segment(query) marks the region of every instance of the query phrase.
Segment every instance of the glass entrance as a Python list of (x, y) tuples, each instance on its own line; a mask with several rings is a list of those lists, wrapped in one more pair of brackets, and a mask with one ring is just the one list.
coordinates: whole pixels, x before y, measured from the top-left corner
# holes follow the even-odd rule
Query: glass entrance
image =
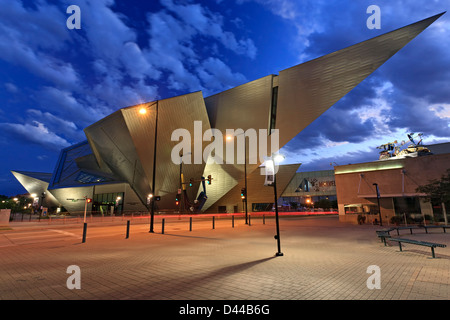
[(93, 198), (93, 205), (92, 209), (94, 214), (105, 215), (119, 215), (123, 213), (123, 206), (124, 192), (119, 192), (117, 193), (111, 193), (95, 194)]

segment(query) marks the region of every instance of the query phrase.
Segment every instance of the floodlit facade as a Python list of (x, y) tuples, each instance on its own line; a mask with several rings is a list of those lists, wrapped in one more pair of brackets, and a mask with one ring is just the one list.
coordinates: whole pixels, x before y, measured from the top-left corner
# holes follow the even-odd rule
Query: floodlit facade
[[(149, 195), (158, 197), (159, 201), (155, 201), (157, 211), (189, 211), (196, 199), (205, 200), (199, 210), (203, 212), (232, 212), (241, 211), (240, 189), (244, 186), (244, 173), (247, 173), (247, 190), (249, 211), (260, 208), (258, 204), (271, 202), (272, 188), (264, 186), (264, 177), (261, 173), (262, 157), (253, 162), (251, 156), (256, 144), (260, 147), (262, 141), (267, 140), (267, 149), (264, 156), (268, 157), (275, 153), (317, 118), (437, 19), (441, 15), (437, 15), (282, 71), (277, 75), (270, 75), (205, 98), (201, 91), (120, 109), (84, 129), (87, 140), (62, 150), (54, 172), (36, 184), (37, 174), (18, 171), (12, 171), (28, 192), (38, 194), (45, 192), (51, 196), (51, 200), (71, 212), (84, 211), (84, 197), (94, 199), (88, 206), (89, 211), (121, 213), (131, 211), (147, 211), (149, 207)], [(219, 159), (217, 152), (206, 153), (204, 149), (211, 145), (210, 129), (224, 133), (228, 130), (242, 129), (245, 133), (258, 132), (258, 141), (247, 140), (244, 164), (236, 159), (241, 150), (235, 142), (230, 148), (223, 135), (222, 145), (232, 151), (233, 158)], [(301, 164), (280, 166), (277, 177), (278, 195), (282, 194)], [(189, 146), (174, 157), (174, 152), (181, 139), (173, 134), (180, 130), (193, 138), (183, 145)], [(199, 181), (208, 176), (212, 177), (211, 184)], [(175, 202), (181, 190), (183, 199)], [(275, 133), (277, 145), (272, 144)], [(193, 178), (192, 187), (186, 183)]]
[[(420, 221), (424, 218), (428, 218), (435, 223), (443, 223), (448, 224), (448, 213), (444, 208), (450, 204), (443, 206), (440, 202), (430, 201), (425, 194), (419, 193), (416, 189), (420, 186), (428, 184), (432, 179), (439, 180), (450, 167), (450, 144), (447, 144), (447, 153), (441, 153), (439, 144), (434, 150), (433, 145), (429, 146), (432, 154), (424, 156), (405, 158), (395, 158), (364, 163), (336, 166), (335, 171), (336, 188), (340, 221), (347, 222), (357, 222), (357, 216), (363, 214), (370, 220), (365, 222), (379, 221), (378, 196), (379, 195), (381, 217), (383, 224), (388, 225), (393, 216), (399, 216), (404, 221)], [(378, 187), (378, 195), (376, 188), (375, 183)]]

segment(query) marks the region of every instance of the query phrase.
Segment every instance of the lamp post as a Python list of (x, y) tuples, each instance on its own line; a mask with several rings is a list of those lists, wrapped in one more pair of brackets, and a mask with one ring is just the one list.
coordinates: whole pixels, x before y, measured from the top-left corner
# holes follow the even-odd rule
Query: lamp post
[[(152, 192), (154, 196), (155, 194), (155, 182), (156, 162), (157, 140), (157, 136), (158, 114), (158, 99), (156, 102), (149, 106), (140, 108), (139, 111), (140, 114), (146, 114), (146, 109), (156, 104), (155, 132), (154, 133), (154, 145), (153, 164), (152, 185)], [(155, 197), (152, 196), (150, 200), (150, 228), (149, 232), (152, 233), (154, 232), (154, 205)]]
[[(283, 256), (283, 253), (281, 252), (280, 237), (279, 225), (278, 204), (277, 190), (276, 183), (276, 174), (274, 170), (273, 182), (274, 192), (275, 217), (276, 219), (276, 231), (277, 233), (275, 237), (277, 241), (277, 246), (278, 250), (276, 254), (276, 256)], [(272, 154), (272, 159), (275, 169), (275, 163), (280, 162), (285, 159), (283, 155), (277, 154), (276, 155)]]
[[(179, 183), (180, 197), (179, 201), (180, 205), (179, 212), (180, 210), (180, 214), (183, 213), (184, 209), (184, 199), (182, 189), (183, 191), (182, 171), (183, 157), (186, 156), (180, 151), (180, 168)], [(191, 155), (193, 153), (189, 152), (185, 155)]]
[(382, 226), (381, 208), (380, 205), (380, 195), (378, 185), (377, 183), (373, 183), (373, 184), (376, 188), (377, 198), (378, 207), (380, 223), (380, 226)]
[[(248, 224), (248, 207), (247, 205), (248, 201), (247, 182), (247, 140), (244, 132), (234, 136), (244, 135), (244, 180), (245, 196), (244, 200), (245, 218), (245, 224)], [(233, 139), (233, 136), (229, 135), (225, 138), (229, 141)]]

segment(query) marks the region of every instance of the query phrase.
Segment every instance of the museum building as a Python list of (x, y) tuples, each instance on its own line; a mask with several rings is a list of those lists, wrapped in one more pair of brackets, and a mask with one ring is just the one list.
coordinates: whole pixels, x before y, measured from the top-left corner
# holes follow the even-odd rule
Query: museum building
[[(62, 150), (52, 173), (27, 172), (18, 170), (11, 171), (30, 194), (35, 193), (40, 197), (39, 204), (49, 207), (62, 207), (70, 213), (82, 212), (85, 207), (85, 199), (93, 199), (87, 205), (88, 212), (119, 213), (149, 210), (149, 204), (155, 205), (158, 211), (177, 212), (242, 212), (241, 190), (246, 187), (247, 204), (250, 210), (260, 210), (273, 199), (273, 188), (265, 186), (264, 161), (260, 157), (254, 162), (251, 157), (260, 141), (270, 140), (271, 144), (264, 156), (271, 157), (310, 124), (442, 15), (442, 13), (312, 60), (205, 98), (201, 91), (122, 108), (84, 129), (86, 140)], [(233, 143), (231, 148), (234, 158), (229, 161), (218, 161), (217, 153), (212, 152), (205, 154), (205, 149), (219, 136), (210, 137), (211, 129), (224, 133), (230, 130), (237, 132), (240, 128), (245, 134), (245, 162), (237, 161), (239, 143)], [(304, 180), (297, 172), (301, 163), (280, 165), (277, 175), (277, 193), (280, 197), (287, 189), (290, 197), (293, 185), (297, 190)], [(183, 130), (193, 137), (187, 148), (183, 148), (174, 161), (173, 151), (180, 142), (172, 136), (178, 130)], [(259, 134), (257, 142), (250, 140), (248, 132), (268, 132), (266, 137)], [(340, 168), (334, 173), (346, 184), (343, 179), (352, 176), (341, 173), (351, 169)], [(371, 190), (360, 188), (358, 195), (369, 194)], [(277, 133), (276, 149), (272, 143), (272, 138)], [(355, 203), (354, 199), (344, 199), (342, 203)], [(203, 156), (207, 157), (206, 161), (195, 161)], [(408, 173), (409, 164), (402, 164)], [(305, 182), (302, 186), (312, 188), (309, 184)], [(224, 146), (232, 142), (223, 140)], [(241, 138), (236, 135), (233, 142)]]

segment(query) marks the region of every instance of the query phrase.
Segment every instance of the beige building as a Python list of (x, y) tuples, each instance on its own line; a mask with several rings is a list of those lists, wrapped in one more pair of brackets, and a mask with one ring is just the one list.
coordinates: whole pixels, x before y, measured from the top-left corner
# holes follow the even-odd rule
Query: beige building
[(349, 221), (356, 222), (358, 214), (363, 214), (367, 216), (369, 222), (379, 218), (376, 184), (378, 185), (381, 214), (383, 225), (387, 224), (391, 217), (398, 215), (411, 221), (419, 221), (423, 217), (432, 217), (434, 222), (444, 222), (449, 220), (442, 213), (441, 204), (428, 201), (424, 194), (416, 192), (418, 186), (428, 184), (431, 179), (440, 179), (450, 166), (450, 153), (443, 153), (416, 157), (384, 160), (379, 160), (373, 162), (336, 166), (335, 171), (336, 188), (340, 221)]

